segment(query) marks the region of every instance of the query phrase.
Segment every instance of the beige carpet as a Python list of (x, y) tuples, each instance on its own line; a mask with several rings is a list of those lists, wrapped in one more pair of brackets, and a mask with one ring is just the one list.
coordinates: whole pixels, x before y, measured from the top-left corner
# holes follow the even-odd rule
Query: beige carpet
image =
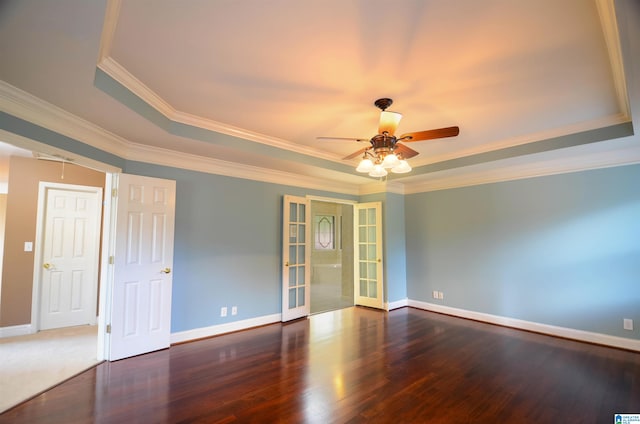
[(4, 338), (0, 338), (0, 413), (25, 400), (97, 364), (97, 326), (79, 326), (60, 329), (42, 331), (32, 335)]

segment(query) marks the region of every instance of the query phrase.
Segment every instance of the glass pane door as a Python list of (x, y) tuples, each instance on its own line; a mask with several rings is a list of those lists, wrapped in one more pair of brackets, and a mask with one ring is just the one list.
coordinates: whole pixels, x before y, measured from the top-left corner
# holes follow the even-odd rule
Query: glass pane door
[(310, 251), (308, 247), (310, 232), (309, 218), (310, 214), (309, 199), (291, 196), (284, 196), (283, 219), (283, 283), (282, 322), (310, 315)]
[(382, 264), (382, 235), (381, 206), (380, 202), (356, 204), (355, 223), (356, 257), (355, 280), (356, 304), (371, 307), (380, 308), (384, 307)]

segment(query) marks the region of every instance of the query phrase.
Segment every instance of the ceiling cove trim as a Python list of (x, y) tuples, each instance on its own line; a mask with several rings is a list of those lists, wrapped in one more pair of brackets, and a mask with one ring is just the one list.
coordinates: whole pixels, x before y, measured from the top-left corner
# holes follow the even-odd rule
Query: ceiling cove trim
[(109, 153), (126, 158), (128, 149), (129, 141), (100, 127), (20, 89), (0, 80), (0, 110), (31, 123), (45, 128)]
[(287, 150), (339, 163), (343, 163), (340, 156), (306, 146), (301, 145), (285, 140), (225, 124), (177, 110), (111, 57), (112, 46), (116, 31), (121, 7), (121, 0), (108, 0), (100, 43), (97, 67), (139, 98), (171, 121), (233, 136)]
[[(131, 142), (96, 125), (0, 80), (0, 110), (15, 117), (65, 136), (84, 144), (128, 160), (168, 166), (195, 171), (298, 187), (354, 195), (359, 195), (358, 187), (354, 185), (337, 183), (290, 173), (223, 161), (217, 159), (185, 154), (177, 151), (147, 146)], [(44, 145), (38, 140), (32, 141)]]
[(223, 146), (250, 153), (260, 153), (270, 157), (276, 157), (280, 159), (292, 161), (296, 163), (328, 169), (351, 175), (353, 171), (353, 167), (342, 162), (328, 160), (312, 155), (308, 155), (289, 150), (282, 149), (265, 143), (256, 143), (241, 137), (236, 137), (202, 128), (197, 126), (172, 121), (101, 69), (96, 67), (94, 82), (94, 86), (98, 88), (161, 130), (176, 136), (205, 142), (209, 144)]
[(358, 186), (344, 183), (337, 185), (333, 183), (328, 183), (317, 178), (241, 164), (165, 149), (132, 143), (130, 147), (130, 160), (206, 173), (270, 183), (351, 195), (359, 195)]
[(305, 155), (340, 163), (344, 163), (339, 156), (317, 149), (240, 128), (177, 110), (115, 60), (111, 57), (106, 57), (96, 65), (102, 71), (122, 86), (172, 122), (191, 126), (236, 137)]
[(622, 113), (613, 115), (594, 120), (577, 123), (566, 127), (552, 129), (545, 131), (541, 131), (531, 135), (510, 138), (495, 142), (484, 144), (478, 147), (474, 147), (448, 154), (432, 155), (425, 158), (427, 160), (412, 160), (413, 168), (414, 168), (469, 156), (484, 154), (510, 148), (516, 147), (560, 137), (564, 137), (617, 125), (631, 122), (629, 116)]
[[(167, 102), (137, 78), (110, 56), (120, 11), (121, 0), (109, 0), (106, 11), (97, 67), (107, 74), (123, 87), (131, 92), (171, 121), (224, 134), (323, 159), (344, 164), (341, 158), (336, 155), (281, 139), (254, 132), (176, 110)], [(596, 0), (597, 7), (609, 56), (620, 113), (602, 119), (584, 122), (565, 127), (544, 131), (532, 136), (512, 138), (466, 150), (461, 154), (447, 154), (432, 156), (425, 161), (415, 161), (416, 166), (448, 160), (458, 157), (478, 154), (546, 139), (558, 137), (630, 121), (630, 109), (614, 2), (613, 0)]]
[(473, 170), (473, 166), (457, 175), (451, 175), (452, 171), (448, 170), (431, 174), (428, 181), (416, 182), (405, 185), (405, 194), (412, 194), (463, 187), (554, 175), (636, 164), (640, 164), (640, 145), (628, 148), (602, 152), (590, 153), (576, 157), (542, 161), (531, 163), (522, 163), (489, 169)]
[(614, 0), (596, 0), (597, 7), (609, 56), (618, 103), (621, 112), (626, 119), (630, 119), (630, 105), (624, 69), (624, 64), (619, 35), (619, 29), (617, 21)]

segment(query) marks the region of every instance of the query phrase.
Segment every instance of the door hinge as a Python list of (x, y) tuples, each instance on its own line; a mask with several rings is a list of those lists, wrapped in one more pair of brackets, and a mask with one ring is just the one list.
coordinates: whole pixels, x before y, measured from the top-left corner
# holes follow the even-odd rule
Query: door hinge
[(113, 265), (115, 260), (114, 261), (114, 256), (109, 256), (109, 260), (108, 261), (110, 265)]
[(112, 197), (117, 197), (117, 190), (118, 189), (114, 188), (112, 190)]
[(107, 334), (111, 334), (111, 324), (107, 324), (106, 328), (106, 332)]

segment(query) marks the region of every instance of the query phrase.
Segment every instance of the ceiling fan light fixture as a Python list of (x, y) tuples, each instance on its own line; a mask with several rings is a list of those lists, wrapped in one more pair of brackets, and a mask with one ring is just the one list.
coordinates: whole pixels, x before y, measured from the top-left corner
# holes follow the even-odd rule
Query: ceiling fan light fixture
[(379, 178), (384, 177), (388, 175), (388, 173), (381, 164), (376, 164), (373, 169), (369, 174), (369, 176), (373, 177), (377, 177)]
[(379, 134), (387, 133), (388, 135), (393, 136), (399, 124), (402, 117), (402, 114), (396, 112), (386, 111), (382, 111), (380, 116), (379, 127)]
[(398, 157), (393, 153), (392, 153), (385, 156), (382, 162), (382, 166), (385, 168), (393, 168), (398, 165), (399, 165), (400, 161)]
[(374, 165), (372, 161), (368, 158), (364, 158), (359, 164), (357, 168), (356, 169), (357, 172), (366, 173), (373, 171), (374, 167)]
[(411, 171), (412, 169), (411, 167), (406, 160), (398, 160), (398, 164), (391, 169), (391, 172), (396, 173), (407, 173)]

